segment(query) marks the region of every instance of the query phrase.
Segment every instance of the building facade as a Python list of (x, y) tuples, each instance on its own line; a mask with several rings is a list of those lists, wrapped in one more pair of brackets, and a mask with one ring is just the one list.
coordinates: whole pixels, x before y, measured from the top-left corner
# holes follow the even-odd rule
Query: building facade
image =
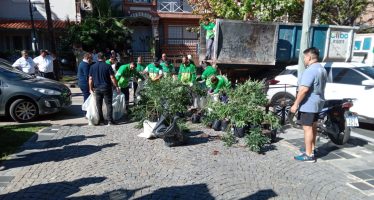
[(171, 59), (174, 63), (179, 64), (181, 61), (181, 55), (191, 55), (196, 62), (198, 59), (197, 52), (198, 38), (198, 34), (187, 30), (190, 28), (199, 26), (199, 21), (201, 16), (192, 14), (192, 7), (188, 4), (187, 0), (124, 0), (122, 8), (123, 8), (124, 16), (130, 19), (133, 32), (131, 45), (134, 59), (138, 56), (142, 55), (147, 62), (151, 61), (153, 57), (160, 57), (161, 53), (166, 53), (169, 59)]

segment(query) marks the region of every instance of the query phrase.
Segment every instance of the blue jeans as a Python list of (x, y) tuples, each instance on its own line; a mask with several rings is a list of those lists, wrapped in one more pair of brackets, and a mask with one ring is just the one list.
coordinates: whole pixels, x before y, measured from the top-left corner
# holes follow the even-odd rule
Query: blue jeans
[(213, 46), (214, 38), (209, 38), (211, 39), (207, 39), (206, 42), (206, 59), (210, 60), (212, 57), (213, 50)]
[(78, 84), (78, 85), (82, 92), (84, 98), (84, 102), (86, 101), (90, 94), (89, 90), (89, 86), (86, 84)]

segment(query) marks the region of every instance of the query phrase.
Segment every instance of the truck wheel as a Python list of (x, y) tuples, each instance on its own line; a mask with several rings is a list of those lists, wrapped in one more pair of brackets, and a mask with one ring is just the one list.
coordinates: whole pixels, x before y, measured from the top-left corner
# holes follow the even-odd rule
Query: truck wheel
[(292, 106), (295, 100), (295, 97), (288, 93), (277, 93), (272, 99), (271, 104), (274, 110), (274, 112), (281, 120), (281, 124), (284, 125), (288, 123), (289, 121), (290, 109)]
[(26, 99), (17, 99), (12, 103), (10, 107), (9, 112), (13, 120), (17, 121), (18, 122), (27, 122), (33, 120), (38, 114), (38, 110), (36, 104), (30, 100)]

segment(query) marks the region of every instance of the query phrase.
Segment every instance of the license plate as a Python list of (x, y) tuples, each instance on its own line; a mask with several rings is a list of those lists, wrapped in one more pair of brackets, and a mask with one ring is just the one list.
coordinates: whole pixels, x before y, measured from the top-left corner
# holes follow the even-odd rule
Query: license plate
[(346, 119), (346, 123), (348, 127), (357, 127), (359, 126), (358, 117), (355, 115), (349, 115), (351, 116), (347, 116)]

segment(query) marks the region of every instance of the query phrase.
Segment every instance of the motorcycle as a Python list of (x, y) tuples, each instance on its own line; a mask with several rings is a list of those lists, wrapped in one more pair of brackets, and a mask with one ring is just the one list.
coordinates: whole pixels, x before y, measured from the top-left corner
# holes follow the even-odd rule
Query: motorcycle
[[(318, 117), (317, 126), (317, 132), (319, 137), (324, 136), (329, 138), (334, 144), (341, 145), (345, 144), (349, 140), (351, 132), (352, 127), (358, 127), (359, 125), (358, 118), (356, 114), (350, 111), (350, 109), (353, 105), (353, 99), (342, 99), (340, 100), (328, 100), (325, 102), (323, 110), (319, 113)], [(297, 116), (297, 113), (290, 113), (288, 118), (290, 123), (293, 127), (298, 127), (296, 119), (295, 121), (295, 116)]]

